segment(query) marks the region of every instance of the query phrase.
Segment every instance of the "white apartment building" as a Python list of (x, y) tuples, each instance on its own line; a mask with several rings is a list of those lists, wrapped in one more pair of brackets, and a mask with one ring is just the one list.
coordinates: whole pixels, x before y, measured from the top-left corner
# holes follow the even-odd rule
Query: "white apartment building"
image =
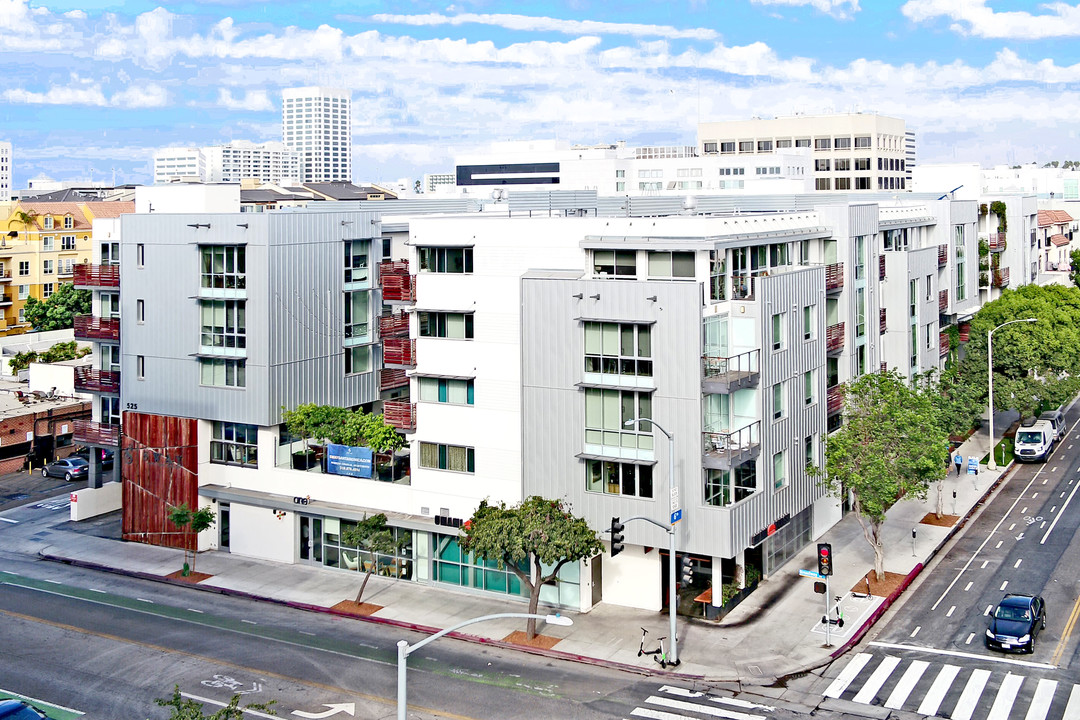
[(907, 158), (914, 153), (914, 137), (908, 135), (904, 120), (874, 114), (848, 113), (816, 116), (800, 115), (767, 119), (756, 118), (742, 121), (704, 122), (698, 124), (698, 150), (704, 155), (738, 156), (760, 154), (764, 155), (801, 148), (812, 150), (813, 184), (815, 190), (865, 191), (908, 190)]
[(12, 146), (10, 142), (0, 142), (0, 201), (5, 201), (12, 198)]
[(195, 147), (165, 147), (154, 152), (153, 161), (154, 185), (165, 184), (177, 181), (194, 181), (205, 182), (207, 178), (206, 160), (201, 148)]
[(352, 182), (351, 93), (347, 90), (316, 87), (283, 89), (282, 126), (282, 139), (285, 146), (300, 153), (301, 182)]
[(288, 149), (280, 141), (257, 144), (247, 141), (235, 141), (228, 144), (195, 148), (165, 148), (154, 153), (154, 185), (193, 179), (208, 183), (227, 183), (250, 179), (255, 179), (263, 183), (286, 184), (297, 184), (300, 177), (300, 152)]

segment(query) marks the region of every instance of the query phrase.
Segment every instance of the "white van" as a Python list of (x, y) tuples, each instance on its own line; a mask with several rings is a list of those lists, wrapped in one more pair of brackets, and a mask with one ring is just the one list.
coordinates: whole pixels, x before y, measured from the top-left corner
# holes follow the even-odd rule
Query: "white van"
[(1045, 420), (1038, 420), (1033, 423), (1022, 425), (1017, 431), (1015, 437), (1014, 456), (1017, 461), (1037, 461), (1045, 462), (1053, 450), (1056, 434), (1056, 429), (1051, 423)]

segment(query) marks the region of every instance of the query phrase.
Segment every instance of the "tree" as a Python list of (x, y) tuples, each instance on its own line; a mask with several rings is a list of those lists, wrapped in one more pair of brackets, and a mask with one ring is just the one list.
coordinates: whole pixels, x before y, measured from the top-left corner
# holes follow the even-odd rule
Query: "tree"
[[(171, 508), (167, 516), (169, 521), (186, 533), (190, 533), (197, 538), (198, 534), (210, 528), (215, 523), (215, 514), (209, 506), (193, 511), (185, 503)], [(191, 550), (191, 560), (190, 571), (187, 559), (189, 551), (188, 544), (185, 539), (184, 549), (185, 553), (185, 560), (182, 575), (187, 576), (195, 570), (195, 564), (196, 550)]]
[[(946, 437), (963, 436), (975, 423), (985, 405), (981, 401), (981, 395), (977, 387), (961, 375), (956, 364), (948, 364), (944, 370), (931, 370), (922, 377), (922, 388), (936, 408), (941, 429), (945, 432)], [(937, 486), (936, 515), (940, 518), (944, 513), (944, 483), (947, 473), (938, 478)]]
[[(544, 584), (555, 581), (560, 570), (567, 563), (590, 558), (602, 552), (603, 547), (598, 535), (583, 518), (573, 516), (564, 501), (532, 496), (509, 508), (504, 502), (494, 505), (484, 499), (464, 529), (460, 543), (463, 550), (474, 553), (477, 558), (495, 562), (513, 572), (529, 592), (529, 613), (536, 614), (541, 588)], [(536, 634), (535, 618), (527, 620), (527, 638), (532, 639)]]
[(171, 707), (173, 711), (169, 720), (245, 720), (245, 710), (258, 710), (273, 716), (277, 714), (272, 706), (277, 703), (275, 699), (267, 703), (252, 703), (243, 708), (239, 707), (240, 695), (234, 695), (229, 704), (212, 715), (204, 715), (202, 704), (190, 699), (185, 699), (181, 694), (178, 686), (174, 686), (174, 692), (171, 698), (158, 698), (154, 700), (156, 704), (163, 707)]
[(367, 447), (378, 453), (391, 452), (404, 446), (404, 439), (393, 427), (386, 424), (382, 415), (366, 413), (361, 410), (350, 411), (346, 408), (310, 403), (299, 405), (293, 410), (283, 410), (283, 418), (290, 433), (303, 438), (359, 447)]
[(867, 541), (874, 550), (874, 569), (879, 580), (884, 578), (884, 548), (881, 531), (888, 510), (897, 502), (905, 498), (926, 499), (930, 484), (947, 473), (943, 458), (948, 439), (941, 426), (939, 413), (928, 393), (910, 384), (895, 371), (863, 375), (844, 387), (845, 400), (843, 425), (826, 439), (825, 468), (811, 468), (811, 473), (818, 476), (829, 494), (839, 498), (851, 494), (855, 514)]
[(52, 363), (84, 357), (92, 352), (92, 347), (79, 347), (75, 341), (68, 341), (55, 344), (41, 353), (31, 350), (25, 352), (17, 353), (12, 359), (8, 361), (13, 373), (17, 373), (21, 370), (27, 369), (32, 362)]
[(1075, 250), (1070, 253), (1070, 280), (1076, 287), (1080, 288), (1080, 250)]
[(90, 314), (92, 310), (92, 291), (76, 289), (71, 283), (62, 283), (52, 295), (44, 301), (31, 297), (26, 300), (25, 309), (25, 317), (35, 331), (46, 331), (73, 328), (75, 315)]
[(361, 553), (370, 554), (370, 562), (364, 565), (365, 576), (354, 602), (359, 604), (369, 579), (378, 567), (378, 554), (389, 555), (396, 555), (402, 547), (402, 541), (395, 539), (393, 532), (388, 526), (385, 514), (380, 513), (363, 519), (353, 527), (349, 527), (341, 533), (342, 544), (358, 548), (357, 561), (362, 562)]

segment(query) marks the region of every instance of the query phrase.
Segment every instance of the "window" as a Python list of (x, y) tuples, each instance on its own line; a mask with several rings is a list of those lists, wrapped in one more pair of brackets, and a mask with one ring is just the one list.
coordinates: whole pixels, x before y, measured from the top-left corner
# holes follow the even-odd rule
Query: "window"
[(44, 283), (42, 286), (42, 293), (43, 299), (47, 299), (53, 294), (54, 290), (54, 283)]
[(58, 262), (58, 274), (62, 276), (69, 276), (73, 274), (74, 259), (70, 258), (61, 258)]
[(795, 139), (795, 148), (807, 148), (811, 147), (811, 142), (809, 138), (804, 138), (800, 139)]
[(834, 139), (834, 149), (841, 150), (846, 150), (852, 148), (852, 141), (850, 137), (838, 137)]
[(591, 322), (585, 322), (584, 326), (585, 338), (585, 372), (606, 374), (615, 376), (619, 375), (652, 377), (653, 364), (651, 358), (651, 327), (646, 325)]
[(460, 339), (474, 339), (474, 315), (470, 313), (426, 312), (419, 312), (420, 337), (430, 337)]
[(636, 449), (652, 449), (652, 423), (645, 422), (626, 425), (627, 420), (652, 416), (651, 395), (647, 392), (624, 391), (595, 388), (585, 388), (585, 442), (589, 445)]
[(830, 159), (819, 159), (814, 161), (815, 163), (815, 171), (821, 172), (830, 170)]
[(420, 442), (420, 467), (425, 468), (470, 473), (475, 473), (475, 448), (425, 442)]
[(871, 169), (871, 165), (870, 158), (857, 158), (854, 160), (855, 166), (855, 171), (868, 171)]
[(452, 379), (433, 377), (419, 377), (420, 401), (462, 405), (474, 405), (474, 379)]
[(925, 327), (925, 345), (927, 350), (932, 349), (932, 340), (934, 329), (934, 323), (928, 323)]
[(670, 277), (675, 278), (693, 278), (695, 274), (695, 252), (681, 252), (649, 251), (648, 256), (648, 269), (650, 278)]
[(831, 138), (816, 138), (814, 141), (814, 148), (818, 151), (831, 149)]
[(616, 182), (616, 191), (619, 192), (624, 192), (625, 190), (625, 182)]
[(30, 265), (29, 261), (19, 261), (19, 276), (29, 276), (30, 272)]
[(773, 385), (772, 390), (772, 403), (773, 411), (772, 416), (774, 420), (782, 418), (785, 414), (784, 403), (784, 384), (782, 381)]
[(366, 240), (344, 241), (344, 282), (349, 283), (366, 283), (370, 281), (369, 261), (370, 247), (370, 241)]
[(816, 306), (814, 305), (809, 305), (803, 307), (803, 334), (804, 340), (813, 340), (815, 327), (814, 318)]
[(834, 169), (838, 172), (845, 172), (851, 170), (851, 160), (844, 158), (839, 158), (834, 160)]
[(963, 225), (955, 225), (954, 230), (955, 258), (956, 270), (956, 301), (961, 301), (966, 300), (966, 270), (964, 236), (964, 229)]
[[(619, 169), (615, 171), (616, 173), (616, 178), (625, 178), (625, 169)], [(713, 144), (714, 146), (714, 153), (715, 151), (715, 144)]]
[(145, 323), (145, 303), (143, 299), (137, 299), (136, 304), (136, 319), (139, 324)]
[(586, 460), (585, 465), (587, 491), (636, 497), (653, 498), (653, 466), (598, 460)]
[(851, 178), (835, 178), (835, 190), (851, 190)]
[(910, 330), (910, 366), (915, 369), (918, 365), (918, 333), (917, 331), (918, 325), (912, 322)]
[(776, 149), (790, 149), (792, 146), (792, 141), (789, 137), (788, 139), (780, 139), (776, 140)]
[(257, 468), (257, 426), (251, 425), (215, 421), (212, 425), (212, 437), (210, 445), (211, 457), (211, 463), (243, 466)]
[(714, 142), (704, 142), (704, 153), (709, 154), (716, 153), (718, 150), (718, 143)]
[(927, 275), (925, 279), (925, 300), (929, 302), (932, 297), (932, 275)]
[(370, 313), (369, 309), (370, 295), (368, 290), (345, 292), (344, 320), (345, 324), (345, 337), (346, 341), (350, 340), (365, 341), (369, 340), (370, 326)]
[(53, 217), (49, 216), (45, 216), (43, 219), (43, 229), (50, 230), (54, 228), (54, 221)]
[(772, 315), (771, 326), (772, 351), (777, 351), (783, 348), (783, 313), (779, 313)]
[(856, 177), (855, 180), (855, 190), (870, 190), (871, 188), (870, 177)]
[(632, 277), (636, 275), (636, 251), (613, 251), (593, 250), (593, 271), (595, 275), (602, 275)]
[(856, 136), (854, 139), (854, 147), (858, 149), (862, 149), (871, 148), (871, 136)]
[(246, 362), (242, 360), (199, 358), (200, 370), (200, 383), (205, 386), (228, 387), (234, 387), (241, 388), (246, 386)]
[(421, 272), (428, 272), (458, 274), (467, 274), (473, 272), (473, 248), (469, 247), (418, 247), (420, 267)]
[(140, 243), (136, 247), (136, 259), (137, 267), (143, 268), (145, 264), (145, 248), (144, 244)]
[(362, 346), (346, 348), (344, 354), (346, 374), (355, 374), (369, 372), (371, 371), (371, 346), (366, 345)]
[(814, 373), (812, 369), (804, 373), (804, 405), (812, 405), (814, 402)]
[(757, 143), (757, 152), (762, 153), (772, 152), (773, 148), (773, 142), (770, 140), (759, 140)]
[(72, 229), (74, 226), (73, 221), (73, 217), (69, 216), (64, 217), (63, 225), (64, 229)]
[(18, 286), (18, 300), (24, 300), (29, 297), (29, 292), (30, 286), (27, 284), (22, 284)]
[(917, 279), (913, 279), (909, 281), (909, 317), (915, 318), (917, 314)]
[(774, 490), (779, 490), (785, 487), (787, 483), (786, 452), (782, 450), (773, 455)]
[(804, 459), (806, 467), (812, 467), (816, 466), (816, 451), (815, 453), (816, 444), (814, 436), (807, 436), (804, 441)]
[(815, 181), (815, 190), (831, 190), (831, 183), (829, 178), (817, 178)]
[(739, 141), (739, 153), (750, 153), (754, 152), (754, 141)]
[(751, 461), (729, 471), (710, 469), (706, 470), (704, 497), (707, 504), (711, 506), (723, 507), (737, 503), (753, 495), (756, 491), (756, 463)]
[(54, 236), (42, 236), (42, 251), (46, 252), (50, 252), (55, 250), (55, 240)]
[(735, 144), (732, 140), (728, 142), (720, 142), (721, 153), (735, 153)]
[(54, 273), (54, 262), (56, 261), (49, 259), (51, 260), (43, 260), (43, 274), (50, 275)]
[(136, 355), (136, 376), (139, 381), (145, 379), (145, 356), (141, 355)]
[(241, 349), (246, 347), (246, 316), (245, 301), (227, 300), (229, 301), (203, 301), (201, 309), (201, 344), (203, 348), (234, 348)]
[[(204, 246), (201, 250), (201, 287), (217, 289), (246, 289), (246, 248), (242, 246), (216, 246), (212, 247)], [(139, 266), (143, 265), (140, 257)]]

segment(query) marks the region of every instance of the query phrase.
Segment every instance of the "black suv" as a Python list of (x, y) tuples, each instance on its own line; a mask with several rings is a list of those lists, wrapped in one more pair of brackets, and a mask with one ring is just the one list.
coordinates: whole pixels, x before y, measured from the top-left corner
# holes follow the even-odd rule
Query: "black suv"
[(1042, 597), (1010, 593), (1005, 596), (995, 609), (986, 632), (986, 644), (988, 648), (1006, 651), (1016, 650), (1033, 654), (1037, 635), (1045, 627), (1046, 619), (1045, 603)]

